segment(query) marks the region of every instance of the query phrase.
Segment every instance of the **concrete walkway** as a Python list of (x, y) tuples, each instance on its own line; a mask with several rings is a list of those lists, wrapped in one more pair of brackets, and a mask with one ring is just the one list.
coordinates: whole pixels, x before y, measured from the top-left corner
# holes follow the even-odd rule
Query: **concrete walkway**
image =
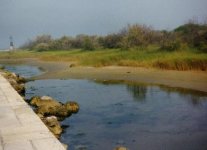
[(42, 122), (39, 118), (33, 111), (30, 107), (22, 98), (12, 87), (7, 80), (0, 75), (0, 150), (66, 150), (62, 145), (54, 136)]

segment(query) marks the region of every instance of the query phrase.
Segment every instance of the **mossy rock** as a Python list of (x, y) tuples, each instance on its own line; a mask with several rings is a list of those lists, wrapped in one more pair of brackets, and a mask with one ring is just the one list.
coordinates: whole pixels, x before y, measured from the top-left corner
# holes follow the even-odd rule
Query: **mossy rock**
[(46, 105), (44, 106), (57, 107), (62, 106), (62, 104), (57, 101), (58, 100), (53, 99), (50, 97), (44, 98), (46, 97), (42, 97), (34, 96), (36, 97), (32, 97), (30, 101), (30, 104), (33, 106), (38, 107), (42, 106)]
[(42, 105), (38, 107), (37, 106), (36, 113), (39, 114), (40, 114), (44, 116), (48, 116), (53, 115), (58, 117), (58, 120), (63, 120), (67, 117), (71, 116), (72, 114), (71, 110), (66, 108), (65, 105), (60, 106), (48, 105)]
[(73, 113), (77, 113), (79, 110), (79, 105), (75, 102), (68, 102), (65, 104), (63, 104), (54, 99), (50, 98), (52, 97), (45, 96), (41, 97), (36, 96), (31, 98), (29, 103), (33, 106), (37, 107), (36, 108), (35, 111), (38, 115), (46, 117), (47, 116), (54, 116), (58, 117), (58, 120), (63, 120), (67, 117), (71, 116)]
[(77, 102), (70, 101), (72, 102), (66, 102), (64, 105), (68, 111), (70, 111), (72, 113), (77, 113), (79, 110), (79, 106)]
[(1, 73), (10, 83), (12, 86), (20, 95), (24, 95), (25, 93), (25, 87), (24, 83), (26, 82), (26, 79), (22, 77), (21, 77), (18, 75), (17, 74), (6, 71), (2, 72), (4, 73)]
[(42, 119), (45, 124), (52, 133), (53, 133), (58, 139), (63, 131), (59, 122), (56, 116), (49, 116), (51, 117), (47, 117), (43, 119)]

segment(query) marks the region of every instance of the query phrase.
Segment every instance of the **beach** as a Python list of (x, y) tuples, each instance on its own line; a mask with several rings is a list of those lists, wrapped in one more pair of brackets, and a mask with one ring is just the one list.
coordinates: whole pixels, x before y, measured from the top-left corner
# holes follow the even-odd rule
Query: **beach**
[(207, 92), (207, 71), (186, 71), (164, 70), (151, 68), (133, 67), (125, 67), (115, 66), (99, 67), (73, 66), (74, 62), (50, 61), (44, 61), (36, 59), (2, 59), (0, 62), (2, 64), (21, 64), (28, 65), (37, 66), (42, 69), (44, 73), (40, 75), (33, 78), (34, 79), (86, 79), (98, 81), (115, 81), (139, 83), (148, 84), (163, 85), (171, 87), (182, 88), (193, 90), (201, 91), (203, 92)]

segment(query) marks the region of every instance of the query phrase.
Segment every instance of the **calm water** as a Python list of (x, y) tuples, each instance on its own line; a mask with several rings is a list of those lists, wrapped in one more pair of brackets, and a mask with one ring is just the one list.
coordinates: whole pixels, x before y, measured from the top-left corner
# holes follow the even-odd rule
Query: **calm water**
[(26, 97), (29, 98), (35, 95), (49, 95), (63, 102), (70, 100), (76, 100), (80, 105), (80, 109), (79, 113), (69, 118), (62, 122), (63, 125), (69, 126), (65, 131), (61, 138), (61, 141), (70, 145), (71, 150), (81, 149), (96, 150), (111, 150), (117, 145), (124, 145), (128, 147), (132, 150), (159, 150), (163, 149), (172, 150), (207, 150), (207, 97), (197, 94), (191, 94), (185, 91), (180, 92), (154, 86), (133, 85), (121, 84), (102, 84), (84, 80), (38, 80), (40, 81), (29, 82), (27, 85), (27, 92)]
[(23, 77), (28, 78), (38, 75), (40, 75), (42, 72), (39, 68), (34, 66), (20, 65), (0, 65), (0, 66), (4, 66), (6, 70), (16, 73)]
[(126, 146), (131, 150), (207, 150), (207, 94), (199, 93), (192, 91), (170, 88), (154, 86), (147, 86), (135, 84), (124, 84), (118, 83), (114, 84), (104, 83), (106, 84), (85, 80), (38, 80), (26, 83), (26, 98), (36, 95), (42, 96), (47, 95), (54, 97), (62, 102), (66, 102), (68, 100), (76, 100), (80, 105), (80, 109), (79, 113), (63, 121), (62, 124), (67, 127), (61, 137), (61, 141), (70, 145), (69, 146), (70, 150), (111, 150), (118, 145), (122, 145)]

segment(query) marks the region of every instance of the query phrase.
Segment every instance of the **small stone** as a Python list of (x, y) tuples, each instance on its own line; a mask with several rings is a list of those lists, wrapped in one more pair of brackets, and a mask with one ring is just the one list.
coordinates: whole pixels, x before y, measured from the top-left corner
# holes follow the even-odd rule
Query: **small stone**
[(44, 100), (52, 100), (53, 98), (49, 96), (43, 96), (39, 99)]
[(113, 150), (130, 150), (128, 148), (121, 146), (119, 147), (117, 147)]
[(60, 121), (58, 121), (56, 116), (49, 116), (51, 117), (47, 117), (41, 120), (43, 120), (43, 121), (52, 133), (58, 138), (59, 138), (59, 137), (62, 132), (63, 131), (59, 122)]
[(69, 65), (70, 68), (75, 67), (75, 63), (74, 65), (73, 63)]

